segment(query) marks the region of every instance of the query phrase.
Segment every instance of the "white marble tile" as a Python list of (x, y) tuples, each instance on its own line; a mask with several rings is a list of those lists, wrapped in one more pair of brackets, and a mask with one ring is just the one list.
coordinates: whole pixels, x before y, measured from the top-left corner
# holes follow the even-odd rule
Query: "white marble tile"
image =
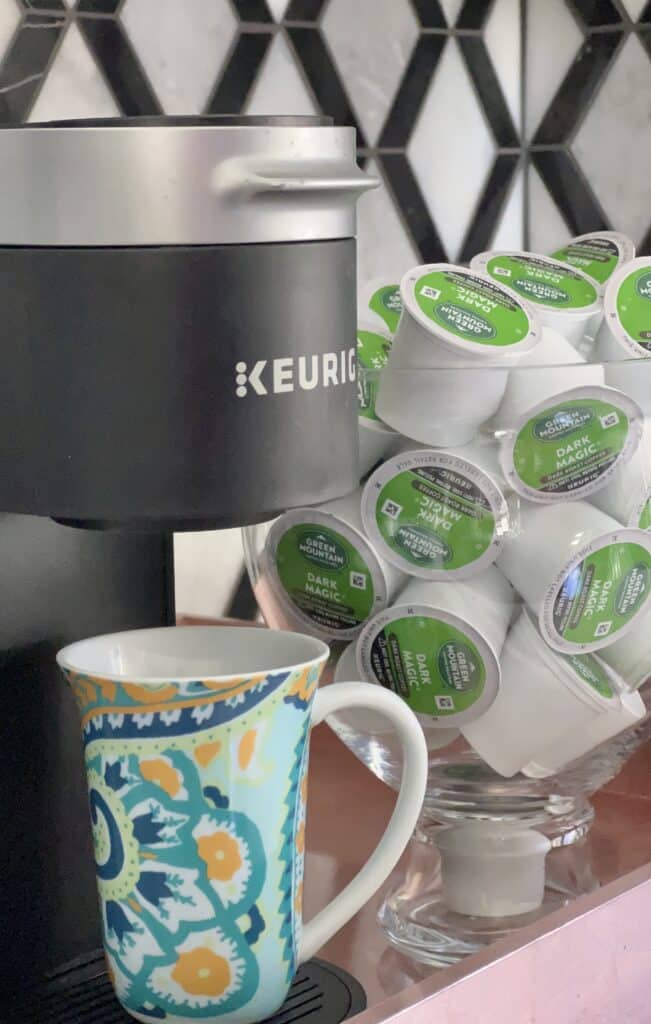
[(231, 597), (238, 582), (244, 565), (241, 533), (239, 529), (175, 534), (174, 546), (176, 607), (179, 614), (219, 617), (227, 612)]
[(635, 21), (639, 20), (640, 16), (646, 5), (647, 0), (622, 0), (624, 7), (631, 18)]
[(21, 18), (20, 10), (15, 0), (0, 0), (0, 58), (1, 60), (17, 28)]
[(119, 115), (120, 111), (77, 25), (73, 22), (69, 26), (30, 115), (29, 121), (47, 121), (65, 118), (108, 117)]
[(318, 113), (318, 108), (297, 66), (293, 52), (281, 31), (275, 37), (262, 66), (247, 104), (246, 110), (247, 114), (285, 114), (306, 115)]
[(464, 2), (464, 0), (440, 0), (440, 4), (449, 26), (454, 26)]
[(120, 16), (166, 114), (191, 114), (200, 112), (208, 99), (233, 41), (238, 22), (228, 0), (192, 0), (191, 4), (179, 0), (126, 0)]
[(488, 18), (484, 32), (484, 39), (514, 123), (515, 129), (519, 133), (521, 116), (521, 21), (520, 0), (497, 0)]
[(550, 103), (557, 91), (583, 42), (583, 35), (564, 0), (534, 0), (528, 4), (527, 53), (525, 62), (527, 79), (527, 106), (526, 115), (527, 137), (533, 137)]
[(449, 258), (453, 260), (457, 258), (466, 230), (487, 177), (494, 153), (494, 143), (455, 39), (449, 39), (423, 104), (408, 149), (408, 156)]
[(572, 234), (560, 212), (535, 168), (531, 165), (529, 174), (530, 249), (535, 252), (547, 254), (557, 250), (571, 238)]
[[(419, 264), (421, 260), (406, 231), (394, 206), (387, 186), (382, 182), (381, 187), (364, 195), (358, 203), (358, 279), (359, 291), (368, 282), (376, 278), (398, 279), (411, 267)], [(369, 174), (381, 177), (378, 167), (372, 160), (366, 168)]]
[(501, 217), (491, 243), (491, 249), (522, 249), (524, 245), (524, 172), (521, 167), (517, 172), (511, 187), (511, 191), (504, 206)]
[(577, 135), (572, 147), (579, 163), (614, 227), (631, 236), (636, 243), (642, 240), (651, 222), (651, 60), (637, 37), (631, 34), (602, 85)]
[(267, 4), (271, 12), (274, 19), (278, 22), (282, 21), (289, 4), (289, 0), (267, 0)]
[(356, 0), (352, 17), (350, 0), (330, 0), (322, 24), (324, 34), (361, 124), (371, 143), (376, 141), (392, 102), (418, 36), (418, 24), (409, 0)]

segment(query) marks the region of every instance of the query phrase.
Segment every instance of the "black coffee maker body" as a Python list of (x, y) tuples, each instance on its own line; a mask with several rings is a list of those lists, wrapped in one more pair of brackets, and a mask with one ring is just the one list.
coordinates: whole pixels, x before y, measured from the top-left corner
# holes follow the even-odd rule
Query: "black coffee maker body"
[(172, 535), (175, 530), (218, 528), (267, 520), (289, 507), (315, 503), (352, 491), (358, 480), (355, 327), (355, 201), (373, 183), (355, 165), (354, 132), (317, 118), (214, 118), (124, 122), (79, 122), (0, 129), (0, 291), (2, 370), (0, 377), (0, 728), (2, 833), (0, 837), (0, 1005), (62, 966), (91, 955), (101, 944), (79, 727), (75, 708), (54, 663), (56, 649), (83, 636), (174, 622)]

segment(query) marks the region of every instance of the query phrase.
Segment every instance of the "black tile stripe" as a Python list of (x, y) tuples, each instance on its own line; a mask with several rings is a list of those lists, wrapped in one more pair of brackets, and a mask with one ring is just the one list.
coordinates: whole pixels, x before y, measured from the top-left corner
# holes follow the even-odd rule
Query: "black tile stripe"
[(519, 147), (519, 138), (486, 45), (482, 37), (477, 35), (467, 36), (458, 36), (458, 41), (477, 94), (498, 146), (503, 147)]
[(573, 64), (559, 88), (540, 124), (533, 141), (534, 145), (562, 143), (570, 139), (605, 77), (622, 37), (620, 31), (588, 35)]
[(443, 29), (447, 29), (447, 23), (445, 16), (438, 0), (412, 0), (412, 5), (422, 27), (426, 28)]
[(131, 116), (153, 115), (162, 113), (162, 109), (156, 96), (152, 89), (133, 49), (119, 22), (110, 18), (81, 18), (78, 23), (102, 70), (117, 102), (123, 114)]
[(651, 22), (651, 0), (648, 1), (640, 16), (639, 22)]
[(307, 27), (288, 27), (287, 32), (303, 68), (306, 77), (322, 112), (334, 118), (336, 125), (353, 125), (357, 130), (359, 147), (364, 148), (366, 144), (365, 137), (322, 35), (318, 29)]
[(430, 216), (427, 206), (405, 155), (401, 154), (378, 154), (378, 160), (383, 170), (385, 179), (395, 199), (398, 210), (424, 262), (438, 262), (447, 260), (446, 252)]
[(267, 51), (272, 38), (271, 34), (242, 30), (237, 38), (223, 72), (207, 105), (206, 112), (217, 114), (238, 113), (242, 111)]
[(473, 30), (479, 30), (483, 28), (490, 13), (494, 5), (495, 0), (464, 0), (464, 4), (460, 11), (456, 24), (456, 29)]
[(65, 23), (60, 17), (28, 14), (20, 25), (0, 68), (0, 123), (24, 122), (44, 82), (50, 62), (64, 31)]
[(615, 26), (621, 24), (622, 18), (613, 0), (565, 0), (573, 8), (587, 27)]
[(651, 255), (651, 224), (645, 236), (640, 244), (637, 248), (637, 256), (647, 256)]
[(53, 11), (58, 12), (63, 11), (67, 11), (68, 9), (62, 0), (18, 0), (18, 3), (24, 8), (26, 12), (44, 12)]
[(640, 31), (639, 36), (641, 42), (646, 49), (651, 59), (651, 28), (650, 30)]
[(605, 215), (572, 154), (564, 150), (546, 150), (532, 152), (532, 160), (547, 188), (573, 234), (579, 234), (611, 227)]
[(245, 569), (241, 574), (231, 598), (226, 614), (228, 618), (238, 619), (244, 621), (254, 621), (258, 610), (258, 606), (247, 571)]
[(381, 133), (379, 143), (379, 148), (405, 148), (412, 133), (426, 93), (447, 41), (447, 35), (423, 35), (417, 41)]
[(122, 4), (123, 0), (78, 0), (77, 10), (80, 14), (89, 13), (115, 15)]
[(260, 23), (273, 22), (273, 18), (265, 0), (231, 0), (238, 16), (242, 22), (251, 22)]
[(459, 262), (468, 262), (479, 252), (489, 249), (511, 189), (520, 160), (519, 153), (507, 153), (497, 155), (462, 245)]
[(325, 6), (326, 0), (291, 0), (285, 13), (284, 20), (315, 22), (318, 20)]

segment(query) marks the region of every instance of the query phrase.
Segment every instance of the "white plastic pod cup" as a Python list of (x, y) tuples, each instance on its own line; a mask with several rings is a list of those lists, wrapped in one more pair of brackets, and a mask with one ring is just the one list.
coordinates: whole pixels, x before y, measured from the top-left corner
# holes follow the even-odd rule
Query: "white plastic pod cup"
[(291, 510), (275, 520), (268, 534), (262, 559), (263, 573), (287, 619), (294, 628), (318, 637), (331, 640), (349, 640), (357, 636), (365, 622), (388, 604), (404, 583), (405, 576), (376, 552), (361, 528), (360, 490), (319, 506)]
[(595, 360), (605, 364), (606, 382), (630, 395), (641, 407), (646, 416), (651, 416), (651, 257), (639, 257), (624, 264), (613, 274), (607, 285), (604, 297), (604, 320), (598, 335), (595, 350)]
[(522, 251), (496, 251), (480, 253), (471, 260), (471, 269), (481, 272), (513, 289), (517, 294), (534, 304), (539, 314), (542, 324), (559, 332), (579, 351), (586, 347), (585, 342), (589, 342), (602, 315), (602, 304), (598, 288), (588, 275), (578, 268), (549, 257)]
[[(562, 765), (581, 754), (581, 736), (588, 738), (587, 750), (600, 744), (602, 733), (611, 727), (613, 735), (620, 730), (621, 701), (608, 671), (593, 655), (560, 655), (547, 645), (536, 627), (528, 610), (524, 609), (509, 633), (501, 655), (502, 680), (499, 692), (491, 707), (478, 720), (462, 725), (461, 730), (465, 738), (486, 763), (501, 775), (511, 777), (533, 762), (545, 763), (545, 757), (549, 756)], [(604, 729), (603, 719), (610, 715), (609, 726)]]
[(644, 423), (640, 444), (629, 459), (619, 464), (608, 483), (589, 496), (589, 502), (623, 525), (651, 530), (651, 421), (647, 418)]
[(508, 371), (526, 353), (537, 345), (541, 336), (540, 324), (532, 307), (509, 289), (467, 269), (446, 264), (419, 266), (406, 274), (401, 283), (403, 310), (388, 363), (381, 376), (376, 407), (380, 417), (400, 433), (421, 443), (441, 447), (452, 447), (468, 443), (499, 405), (507, 383)]
[(623, 638), (615, 641), (601, 652), (601, 657), (618, 674), (627, 690), (635, 691), (641, 688), (651, 677), (651, 609), (649, 609)]
[(498, 566), (537, 617), (544, 640), (555, 649), (565, 653), (586, 653), (604, 648), (629, 631), (643, 614), (651, 596), (651, 535), (642, 530), (624, 527), (586, 501), (539, 505), (521, 501), (519, 522), (504, 543), (497, 560)]

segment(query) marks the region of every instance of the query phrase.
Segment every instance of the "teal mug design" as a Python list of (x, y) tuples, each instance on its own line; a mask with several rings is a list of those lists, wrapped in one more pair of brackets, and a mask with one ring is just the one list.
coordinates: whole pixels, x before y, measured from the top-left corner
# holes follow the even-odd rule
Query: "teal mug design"
[[(256, 1022), (275, 1012), (283, 1003), (298, 965), (315, 953), (374, 893), (396, 864), (416, 824), (425, 791), (427, 759), (423, 735), (411, 711), (394, 693), (361, 682), (316, 689), (329, 652), (325, 644), (309, 637), (254, 628), (172, 627), (114, 634), (81, 641), (61, 650), (56, 658), (75, 695), (81, 717), (105, 951), (115, 992), (124, 1009), (138, 1021), (171, 1024)], [(385, 714), (398, 733), (404, 750), (404, 774), (393, 816), (379, 846), (357, 876), (321, 913), (303, 927), (302, 907), (309, 730), (334, 711), (359, 706)]]

